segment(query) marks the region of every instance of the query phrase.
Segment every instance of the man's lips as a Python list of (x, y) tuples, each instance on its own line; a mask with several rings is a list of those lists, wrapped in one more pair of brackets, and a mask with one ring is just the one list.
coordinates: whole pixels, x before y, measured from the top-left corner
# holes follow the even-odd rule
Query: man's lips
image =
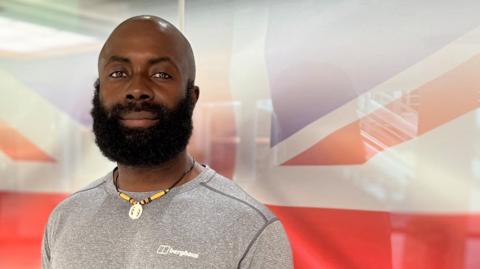
[(124, 114), (120, 117), (120, 121), (124, 126), (134, 128), (147, 128), (152, 126), (158, 122), (158, 119), (155, 114), (147, 111), (139, 111), (137, 112), (129, 112)]

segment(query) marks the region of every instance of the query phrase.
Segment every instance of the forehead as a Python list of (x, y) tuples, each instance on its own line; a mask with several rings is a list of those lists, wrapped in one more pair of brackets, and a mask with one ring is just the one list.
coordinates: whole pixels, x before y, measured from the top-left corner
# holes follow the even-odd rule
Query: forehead
[(100, 54), (99, 61), (99, 69), (105, 64), (111, 56), (118, 56), (128, 58), (133, 62), (137, 61), (148, 60), (152, 58), (164, 57), (168, 57), (175, 63), (180, 66), (184, 63), (185, 59), (184, 50), (184, 45), (179, 35), (173, 31), (167, 26), (156, 22), (142, 21), (137, 21), (133, 22), (128, 22), (117, 27), (107, 40)]

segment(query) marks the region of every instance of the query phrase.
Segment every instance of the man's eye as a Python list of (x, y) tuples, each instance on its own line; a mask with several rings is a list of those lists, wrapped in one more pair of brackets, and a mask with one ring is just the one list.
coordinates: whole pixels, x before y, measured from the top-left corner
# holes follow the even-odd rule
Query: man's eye
[(112, 72), (109, 76), (109, 77), (114, 78), (122, 78), (126, 77), (126, 73), (122, 71), (116, 71)]
[(153, 78), (162, 79), (171, 79), (172, 77), (172, 76), (164, 72), (159, 72), (157, 73), (156, 73), (152, 76)]

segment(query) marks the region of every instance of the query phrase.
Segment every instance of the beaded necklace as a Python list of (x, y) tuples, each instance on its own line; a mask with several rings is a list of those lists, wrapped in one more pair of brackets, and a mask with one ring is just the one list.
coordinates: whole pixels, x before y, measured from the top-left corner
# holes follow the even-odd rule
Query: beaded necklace
[(134, 220), (140, 218), (143, 211), (143, 206), (155, 200), (160, 198), (166, 194), (182, 180), (186, 175), (192, 171), (196, 163), (194, 159), (192, 159), (192, 164), (189, 169), (184, 172), (170, 187), (154, 194), (140, 201), (138, 201), (126, 194), (120, 191), (117, 184), (119, 173), (117, 172), (113, 182), (117, 192), (120, 198), (128, 202), (132, 205), (129, 211), (129, 217)]

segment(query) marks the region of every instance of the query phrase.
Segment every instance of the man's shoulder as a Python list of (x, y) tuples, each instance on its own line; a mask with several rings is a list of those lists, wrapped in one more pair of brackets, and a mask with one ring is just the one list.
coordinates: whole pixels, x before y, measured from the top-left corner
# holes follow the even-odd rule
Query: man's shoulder
[(235, 212), (243, 217), (249, 216), (257, 221), (261, 223), (267, 223), (276, 219), (275, 215), (264, 205), (250, 195), (237, 184), (233, 181), (219, 174), (215, 174), (214, 176), (199, 184), (209, 193), (208, 197), (217, 201), (214, 203), (210, 203), (221, 208), (221, 210), (231, 211)]
[(102, 177), (95, 180), (79, 190), (70, 194), (55, 207), (51, 214), (51, 217), (60, 214), (63, 212), (70, 212), (75, 209), (81, 207), (86, 207), (85, 203), (93, 202), (95, 200), (101, 197), (98, 193), (104, 192), (102, 186), (106, 181), (106, 177)]
[(104, 188), (101, 187), (105, 184), (106, 177), (102, 177), (90, 183), (85, 187), (69, 195), (54, 208), (50, 214), (48, 219), (47, 228), (48, 241), (53, 243), (57, 235), (63, 231), (67, 227), (66, 223), (77, 223), (88, 211), (92, 212), (91, 207), (101, 204), (98, 199), (103, 199), (104, 195), (101, 193), (105, 193)]

